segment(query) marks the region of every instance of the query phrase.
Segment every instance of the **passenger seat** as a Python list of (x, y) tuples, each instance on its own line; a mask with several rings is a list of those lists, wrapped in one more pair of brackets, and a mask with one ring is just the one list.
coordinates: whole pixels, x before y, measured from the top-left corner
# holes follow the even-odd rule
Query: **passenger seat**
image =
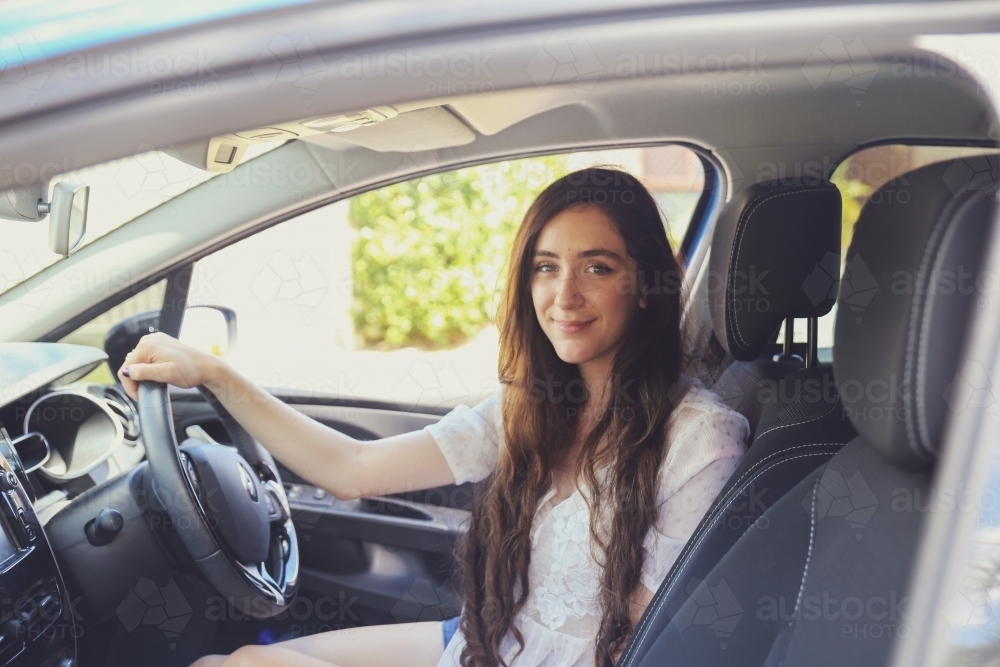
[[(908, 198), (871, 197), (856, 225), (848, 258), (866, 263), (878, 286), (863, 313), (841, 308), (836, 317), (834, 364), (839, 388), (853, 385), (878, 391), (851, 391), (849, 416), (860, 434), (773, 505), (700, 581), (686, 580), (687, 596), (673, 599), (661, 589), (650, 606), (620, 664), (629, 667), (712, 667), (885, 665), (898, 639), (908, 634), (906, 601), (910, 593), (911, 572), (926, 512), (899, 504), (903, 492), (913, 498), (934, 498), (939, 491), (930, 485), (949, 411), (948, 390), (957, 373), (976, 296), (973, 290), (956, 290), (947, 278), (961, 272), (977, 275), (996, 211), (997, 181), (971, 181), (958, 193), (949, 189), (949, 162), (920, 168), (882, 186), (885, 190), (910, 194)], [(890, 289), (901, 274), (912, 279), (911, 289)], [(990, 175), (1000, 172), (996, 155), (983, 160)]]
[(844, 415), (829, 366), (816, 365), (795, 370), (790, 358), (764, 359), (758, 358), (786, 318), (817, 318), (829, 312), (835, 300), (836, 282), (816, 285), (817, 276), (839, 271), (841, 235), (841, 197), (835, 186), (825, 183), (810, 185), (757, 184), (733, 199), (722, 212), (712, 239), (711, 279), (718, 287), (710, 290), (709, 304), (716, 337), (735, 359), (718, 380), (733, 384), (712, 387), (732, 401), (736, 389), (736, 405), (750, 421), (753, 434), (748, 452), (686, 545), (651, 602), (619, 664), (639, 662), (682, 604), (695, 592), (709, 572), (770, 506), (827, 460), (856, 435), (854, 429)]

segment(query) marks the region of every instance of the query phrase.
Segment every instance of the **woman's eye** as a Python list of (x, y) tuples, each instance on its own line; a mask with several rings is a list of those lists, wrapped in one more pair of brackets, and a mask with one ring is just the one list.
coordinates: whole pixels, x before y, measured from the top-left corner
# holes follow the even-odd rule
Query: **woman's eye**
[(606, 275), (612, 272), (611, 268), (605, 265), (601, 264), (594, 264), (587, 268), (597, 275)]
[(541, 263), (535, 266), (535, 272), (550, 272), (556, 269), (552, 264), (548, 263)]

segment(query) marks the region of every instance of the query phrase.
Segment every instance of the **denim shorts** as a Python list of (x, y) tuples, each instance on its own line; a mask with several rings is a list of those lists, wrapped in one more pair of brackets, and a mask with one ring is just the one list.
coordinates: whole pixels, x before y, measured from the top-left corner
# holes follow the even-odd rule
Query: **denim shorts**
[(454, 616), (456, 617), (449, 618), (442, 621), (442, 629), (444, 646), (447, 647), (450, 641), (456, 632), (458, 628), (461, 616)]

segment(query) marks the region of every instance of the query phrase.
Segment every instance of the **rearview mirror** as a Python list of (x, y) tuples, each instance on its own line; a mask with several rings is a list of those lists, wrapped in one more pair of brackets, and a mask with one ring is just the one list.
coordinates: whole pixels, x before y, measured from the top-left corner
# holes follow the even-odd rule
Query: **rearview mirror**
[(51, 200), (46, 203), (47, 187), (0, 191), (0, 218), (18, 221), (40, 221), (49, 215), (49, 245), (53, 252), (67, 257), (79, 248), (85, 235), (89, 200), (89, 186), (66, 181), (55, 183)]
[(53, 191), (52, 200), (49, 205), (50, 216), (49, 229), (49, 245), (53, 252), (67, 257), (79, 247), (85, 235), (89, 198), (89, 186), (64, 181), (56, 184)]

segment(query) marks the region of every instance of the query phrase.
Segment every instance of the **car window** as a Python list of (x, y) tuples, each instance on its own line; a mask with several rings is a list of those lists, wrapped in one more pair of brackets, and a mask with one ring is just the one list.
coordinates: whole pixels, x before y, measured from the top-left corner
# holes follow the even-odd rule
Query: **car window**
[[(57, 342), (92, 346), (103, 349), (105, 336), (110, 328), (125, 319), (142, 312), (161, 309), (168, 280), (164, 279), (157, 282), (101, 314), (62, 338)], [(110, 369), (106, 362), (81, 379), (81, 382), (95, 382), (103, 384), (115, 384), (114, 372), (118, 369)]]
[[(929, 164), (960, 158), (971, 159), (986, 152), (996, 152), (996, 150), (972, 147), (888, 144), (870, 147), (852, 154), (837, 166), (830, 180), (840, 191), (842, 199), (841, 276), (845, 274), (847, 250), (850, 244), (854, 227), (865, 204), (874, 197), (884, 198), (907, 197), (908, 191), (889, 189), (878, 191), (881, 187), (890, 181)], [(836, 304), (831, 312), (818, 319), (818, 357), (821, 362), (831, 362), (833, 357), (834, 325), (837, 309)], [(860, 265), (855, 268), (855, 280), (847, 273), (848, 289), (855, 287), (861, 292), (865, 267)], [(805, 342), (807, 335), (807, 319), (796, 319), (793, 340)], [(778, 342), (784, 342), (783, 326), (778, 335)], [(859, 308), (864, 295), (860, 294), (856, 302)]]
[(443, 407), (484, 397), (497, 389), (498, 334), (494, 324), (499, 282), (503, 276), (513, 235), (530, 201), (544, 186), (569, 171), (594, 164), (617, 164), (642, 179), (655, 196), (674, 247), (684, 235), (703, 189), (704, 176), (698, 155), (684, 146), (669, 146), (594, 151), (512, 160), (455, 170), (384, 187), (304, 214), (235, 243), (196, 262), (188, 304), (223, 305), (237, 312), (238, 343), (226, 359), (240, 372), (263, 386), (335, 395), (350, 399), (387, 401), (401, 407)]

